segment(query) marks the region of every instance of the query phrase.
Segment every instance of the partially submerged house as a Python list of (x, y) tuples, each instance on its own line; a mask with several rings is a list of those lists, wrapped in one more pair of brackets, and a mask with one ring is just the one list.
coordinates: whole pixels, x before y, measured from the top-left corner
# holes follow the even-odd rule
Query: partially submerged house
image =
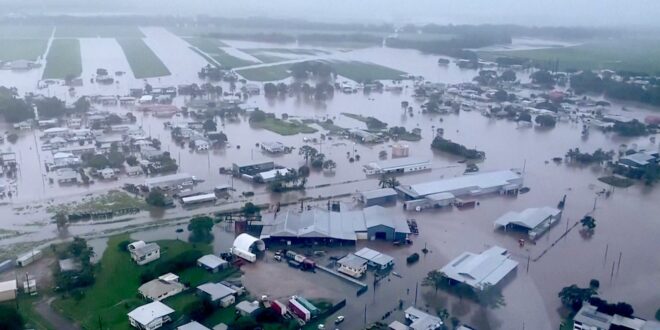
[(337, 261), (339, 265), (338, 271), (342, 273), (350, 276), (356, 278), (361, 278), (367, 270), (367, 260), (359, 257), (351, 253)]
[(156, 260), (160, 258), (160, 246), (156, 243), (148, 243), (148, 244), (143, 241), (137, 241), (128, 245), (128, 249), (131, 255), (131, 258), (139, 265), (144, 265), (148, 263)]
[(507, 212), (495, 221), (495, 227), (506, 230), (510, 228), (517, 229), (521, 229), (527, 232), (529, 239), (534, 240), (541, 236), (550, 229), (552, 225), (556, 224), (561, 219), (562, 211), (556, 208), (548, 207), (542, 207), (540, 208), (529, 208), (519, 212)]
[(378, 270), (384, 270), (393, 266), (394, 264), (394, 260), (391, 256), (384, 254), (372, 249), (365, 247), (354, 253), (356, 256), (365, 260), (369, 266), (373, 267)]
[(208, 254), (199, 258), (197, 261), (197, 265), (213, 273), (215, 273), (225, 268), (229, 265), (227, 261), (217, 256), (212, 254)]
[(479, 291), (487, 285), (497, 286), (506, 276), (517, 268), (518, 262), (512, 260), (508, 254), (506, 249), (498, 246), (494, 246), (478, 254), (469, 252), (465, 252), (460, 255), (441, 268), (441, 272), (452, 281), (465, 284)]
[(439, 317), (431, 315), (418, 309), (414, 307), (409, 307), (404, 311), (406, 320), (410, 321), (409, 328), (413, 330), (431, 330), (440, 329), (443, 324), (442, 320)]

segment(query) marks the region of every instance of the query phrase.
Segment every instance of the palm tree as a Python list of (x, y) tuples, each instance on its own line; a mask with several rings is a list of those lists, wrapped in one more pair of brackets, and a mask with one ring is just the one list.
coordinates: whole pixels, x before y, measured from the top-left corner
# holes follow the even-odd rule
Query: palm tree
[(580, 221), (584, 229), (587, 230), (593, 231), (596, 226), (596, 221), (594, 217), (586, 215), (588, 216), (583, 217)]
[(302, 146), (299, 150), (299, 155), (303, 155), (307, 165), (309, 163), (309, 159), (312, 158), (317, 155), (318, 151), (314, 148), (310, 146), (304, 145), (306, 146)]

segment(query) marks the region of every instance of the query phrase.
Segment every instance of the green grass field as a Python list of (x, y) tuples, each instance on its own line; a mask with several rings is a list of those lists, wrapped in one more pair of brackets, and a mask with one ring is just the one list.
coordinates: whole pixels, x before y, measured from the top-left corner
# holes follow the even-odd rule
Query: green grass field
[(550, 67), (557, 63), (560, 70), (577, 69), (586, 69), (590, 70), (601, 69), (622, 70), (655, 74), (660, 73), (660, 39), (631, 39), (621, 39), (589, 42), (578, 46), (532, 50), (489, 52), (481, 52), (480, 56), (489, 59), (494, 59), (500, 56), (508, 56), (531, 59), (542, 65), (544, 64)]
[[(25, 322), (27, 322), (26, 329), (45, 330), (57, 330), (48, 323), (40, 314), (35, 311), (34, 305), (37, 301), (43, 298), (39, 296), (32, 296), (21, 294), (18, 299), (18, 309)], [(17, 304), (13, 301), (8, 302), (4, 302), (0, 303), (0, 305), (3, 305), (7, 307), (15, 308)]]
[(19, 39), (23, 38), (32, 39), (46, 39), (50, 37), (53, 30), (53, 26), (37, 25), (0, 25), (0, 39)]
[(370, 80), (393, 80), (402, 79), (402, 75), (407, 74), (404, 72), (384, 66), (368, 62), (350, 61), (333, 61), (331, 64), (337, 74), (352, 80), (359, 82)]
[(52, 44), (46, 59), (47, 61), (43, 76), (44, 79), (65, 79), (69, 75), (77, 77), (81, 75), (82, 71), (82, 65), (80, 47), (80, 42), (76, 39), (55, 39)]
[(3, 47), (0, 47), (0, 61), (10, 61), (22, 59), (34, 61), (45, 53), (47, 45), (47, 39), (0, 39), (0, 43)]
[(248, 69), (238, 70), (236, 72), (248, 80), (255, 81), (275, 81), (284, 79), (290, 76), (289, 69), (291, 66), (291, 64), (281, 64), (275, 65)]
[[(204, 253), (211, 253), (211, 245), (201, 244), (193, 245), (186, 242), (175, 240), (157, 241), (161, 248), (161, 259), (144, 266), (139, 266), (132, 261), (128, 253), (119, 249), (117, 244), (130, 238), (128, 234), (109, 237), (108, 246), (103, 255), (94, 285), (84, 291), (84, 296), (79, 300), (69, 297), (60, 297), (53, 303), (55, 308), (60, 311), (66, 316), (78, 322), (85, 329), (98, 329), (100, 319), (104, 328), (126, 330), (132, 329), (127, 321), (126, 314), (135, 308), (147, 302), (137, 297), (137, 290), (140, 285), (140, 273), (152, 269), (159, 263), (163, 263), (188, 250), (197, 249)], [(183, 282), (189, 277), (182, 277)], [(198, 274), (194, 276), (202, 276)]]
[(171, 74), (169, 70), (152, 50), (146, 45), (142, 39), (117, 39), (127, 59), (136, 79), (166, 76)]
[(107, 25), (101, 25), (97, 26), (93, 25), (65, 25), (56, 27), (55, 37), (58, 38), (143, 38), (144, 35), (137, 26)]
[(291, 135), (295, 135), (300, 133), (305, 134), (309, 134), (317, 132), (317, 129), (313, 128), (297, 121), (285, 121), (280, 119), (274, 118), (266, 118), (264, 121), (250, 124), (252, 127), (265, 129), (284, 136)]
[[(194, 47), (196, 47), (219, 63), (220, 63), (223, 68), (234, 68), (244, 66), (252, 65), (257, 63), (251, 61), (236, 57), (229, 54), (219, 47), (226, 47), (226, 44), (222, 43), (220, 40), (211, 38), (183, 38)], [(215, 65), (215, 63), (209, 61), (207, 57), (203, 56), (211, 64)]]

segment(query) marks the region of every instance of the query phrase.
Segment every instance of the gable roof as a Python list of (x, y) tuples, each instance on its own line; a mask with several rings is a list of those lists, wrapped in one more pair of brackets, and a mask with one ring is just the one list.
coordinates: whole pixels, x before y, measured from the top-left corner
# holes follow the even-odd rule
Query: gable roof
[(494, 246), (479, 254), (465, 252), (440, 269), (444, 274), (450, 278), (471, 286), (474, 288), (479, 289), (488, 284), (495, 285), (501, 281), (506, 275), (517, 267), (518, 263), (507, 256), (507, 250), (498, 246)]
[(128, 317), (143, 325), (147, 325), (157, 319), (170, 314), (174, 312), (174, 310), (162, 303), (158, 301), (154, 301), (154, 302), (141, 306), (135, 309), (128, 313)]

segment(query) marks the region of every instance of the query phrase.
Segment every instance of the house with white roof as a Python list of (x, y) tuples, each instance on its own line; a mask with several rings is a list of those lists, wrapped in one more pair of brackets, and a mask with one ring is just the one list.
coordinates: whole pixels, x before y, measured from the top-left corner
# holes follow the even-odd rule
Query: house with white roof
[(148, 244), (143, 241), (137, 241), (128, 245), (128, 249), (131, 255), (131, 258), (139, 265), (144, 265), (160, 258), (160, 246), (156, 243), (148, 243)]
[(365, 247), (354, 253), (356, 256), (361, 258), (367, 261), (368, 265), (375, 268), (379, 270), (383, 270), (393, 266), (394, 264), (394, 259), (390, 256), (371, 249)]
[(135, 328), (143, 330), (154, 330), (163, 327), (164, 324), (171, 321), (171, 316), (174, 312), (174, 310), (159, 301), (155, 301), (137, 308), (128, 313), (129, 323)]
[(460, 255), (441, 268), (441, 272), (450, 279), (456, 282), (463, 283), (477, 290), (481, 290), (485, 286), (490, 285), (495, 286), (499, 283), (510, 273), (517, 268), (518, 262), (512, 260), (508, 254), (506, 249), (498, 246), (494, 246), (479, 254), (475, 254), (470, 252), (465, 252)]
[(216, 304), (222, 307), (226, 307), (234, 303), (237, 293), (237, 291), (223, 284), (219, 283), (206, 283), (197, 287), (198, 294), (211, 303)]
[(13, 300), (16, 298), (17, 282), (16, 280), (9, 280), (11, 281), (0, 282), (0, 302)]
[(413, 330), (431, 330), (440, 329), (443, 324), (442, 320), (436, 316), (431, 315), (420, 310), (414, 307), (409, 307), (404, 311), (405, 317), (410, 322), (409, 328)]
[(177, 327), (177, 330), (210, 330), (210, 329), (195, 321), (192, 321), (192, 322), (185, 324), (181, 326)]

